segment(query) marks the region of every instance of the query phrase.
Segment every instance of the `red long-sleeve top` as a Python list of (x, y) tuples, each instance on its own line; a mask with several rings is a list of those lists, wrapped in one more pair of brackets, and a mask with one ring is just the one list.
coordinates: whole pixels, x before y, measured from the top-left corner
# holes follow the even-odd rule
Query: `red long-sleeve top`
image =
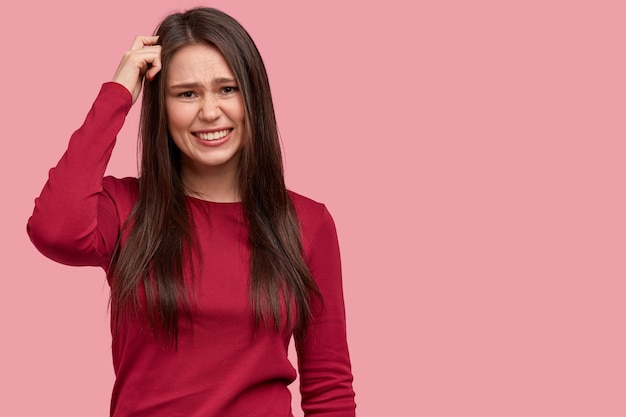
[[(188, 197), (188, 204), (203, 264), (194, 268), (195, 279), (186, 281), (191, 290), (192, 324), (181, 320), (177, 349), (170, 348), (155, 338), (146, 321), (140, 317), (123, 323), (112, 344), (113, 365), (116, 377), (111, 403), (111, 415), (118, 417), (150, 416), (183, 417), (291, 417), (291, 396), (287, 387), (296, 377), (296, 371), (288, 359), (287, 352), (293, 329), (283, 322), (279, 332), (270, 325), (255, 328), (249, 297), (249, 249), (247, 232), (240, 203), (215, 203)], [(107, 271), (121, 228), (135, 204), (138, 192), (137, 178), (103, 177), (118, 133), (132, 104), (130, 93), (118, 83), (105, 83), (82, 126), (72, 135), (68, 148), (56, 167), (51, 170), (27, 227), (31, 240), (44, 255), (63, 264), (100, 266)], [(296, 343), (303, 409), (307, 416), (346, 417), (355, 415), (354, 393), (346, 336), (339, 250), (334, 223), (324, 205), (290, 192), (300, 221), (305, 259), (322, 294), (323, 305), (314, 305), (314, 314), (303, 342)]]

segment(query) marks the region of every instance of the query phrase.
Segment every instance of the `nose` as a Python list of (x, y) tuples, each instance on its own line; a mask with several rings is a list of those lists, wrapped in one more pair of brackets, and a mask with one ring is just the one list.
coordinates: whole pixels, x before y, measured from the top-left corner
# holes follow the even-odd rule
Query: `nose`
[(208, 120), (214, 120), (220, 117), (221, 111), (217, 97), (211, 96), (207, 96), (203, 101), (202, 105), (200, 109), (199, 116), (201, 119)]

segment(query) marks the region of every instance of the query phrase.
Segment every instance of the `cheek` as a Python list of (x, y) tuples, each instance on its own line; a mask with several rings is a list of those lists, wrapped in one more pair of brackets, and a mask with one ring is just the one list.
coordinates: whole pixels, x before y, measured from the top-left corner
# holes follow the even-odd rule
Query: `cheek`
[(166, 112), (167, 124), (170, 131), (188, 128), (191, 123), (194, 119), (194, 115), (190, 108), (188, 107), (177, 105), (166, 105)]
[(243, 99), (240, 99), (238, 105), (237, 111), (239, 120), (238, 121), (241, 125), (245, 127), (245, 109), (243, 101)]
[(223, 111), (230, 120), (235, 123), (241, 127), (245, 126), (245, 111), (242, 97), (238, 97), (237, 99), (226, 100), (222, 105)]

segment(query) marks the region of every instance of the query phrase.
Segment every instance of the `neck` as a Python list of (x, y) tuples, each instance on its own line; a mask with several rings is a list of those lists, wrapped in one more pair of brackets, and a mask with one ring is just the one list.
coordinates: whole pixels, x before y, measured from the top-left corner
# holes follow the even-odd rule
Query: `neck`
[(241, 201), (237, 180), (237, 176), (235, 172), (222, 171), (214, 172), (199, 172), (189, 169), (183, 169), (181, 173), (186, 194), (203, 200), (215, 202), (237, 202)]

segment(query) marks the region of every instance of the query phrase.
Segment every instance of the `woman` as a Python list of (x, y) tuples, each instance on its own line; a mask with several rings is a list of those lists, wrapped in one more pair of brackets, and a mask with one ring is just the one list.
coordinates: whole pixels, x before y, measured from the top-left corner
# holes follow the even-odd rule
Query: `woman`
[[(290, 337), (295, 336), (303, 406), (306, 416), (354, 416), (355, 405), (347, 343), (338, 246), (333, 221), (324, 206), (285, 189), (279, 142), (268, 80), (260, 55), (249, 35), (234, 19), (216, 9), (200, 8), (167, 16), (153, 36), (139, 36), (125, 54), (111, 82), (104, 84), (82, 127), (72, 135), (68, 149), (47, 181), (28, 224), (29, 235), (42, 254), (68, 265), (99, 265), (106, 271), (111, 290), (112, 355), (116, 379), (111, 402), (111, 416), (291, 416), (288, 386), (297, 376), (286, 355)], [(140, 133), (142, 154), (140, 178), (103, 177), (118, 131), (144, 85)]]

